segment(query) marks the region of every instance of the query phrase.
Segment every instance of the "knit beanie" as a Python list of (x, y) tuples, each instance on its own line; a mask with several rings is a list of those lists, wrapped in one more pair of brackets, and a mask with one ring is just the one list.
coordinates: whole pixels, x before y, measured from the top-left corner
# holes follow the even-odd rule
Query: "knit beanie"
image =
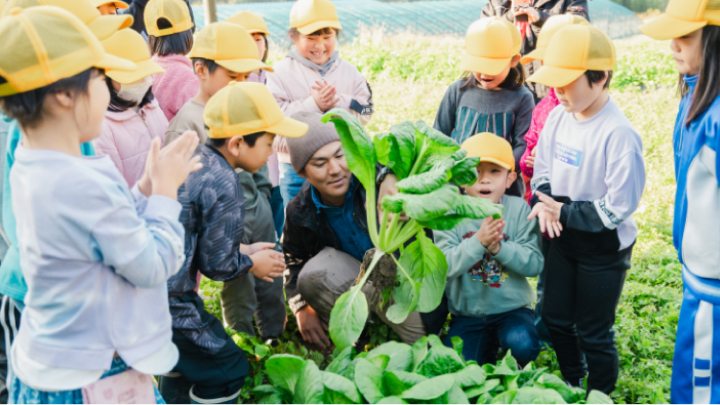
[(297, 112), (290, 117), (294, 119), (307, 124), (309, 128), (305, 136), (297, 138), (287, 138), (287, 144), (290, 156), (292, 166), (296, 173), (302, 172), (308, 162), (319, 149), (332, 142), (341, 140), (335, 128), (334, 124), (330, 123), (325, 124), (321, 122), (322, 115), (318, 113), (306, 112)]

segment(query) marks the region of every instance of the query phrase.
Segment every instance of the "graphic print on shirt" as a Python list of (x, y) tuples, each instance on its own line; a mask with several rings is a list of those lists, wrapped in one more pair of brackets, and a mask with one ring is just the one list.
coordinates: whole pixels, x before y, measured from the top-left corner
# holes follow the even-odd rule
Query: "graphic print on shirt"
[[(500, 288), (503, 282), (507, 279), (508, 275), (503, 266), (491, 257), (490, 253), (485, 253), (482, 259), (471, 268), (468, 272), (474, 281), (481, 281), (486, 285), (493, 288)], [(463, 240), (475, 237), (476, 232), (469, 232), (463, 236)], [(509, 237), (503, 233), (503, 241), (507, 241)]]
[(575, 167), (579, 167), (581, 163), (583, 152), (579, 150), (575, 149), (556, 141), (555, 146), (555, 150), (554, 159), (567, 164)]
[(490, 115), (480, 114), (473, 109), (468, 107), (461, 107), (458, 110), (454, 128), (451, 135), (452, 139), (461, 144), (470, 137), (479, 133), (486, 132), (490, 132), (502, 137), (513, 145), (512, 134), (512, 130), (514, 122), (514, 113), (510, 112), (498, 113)]

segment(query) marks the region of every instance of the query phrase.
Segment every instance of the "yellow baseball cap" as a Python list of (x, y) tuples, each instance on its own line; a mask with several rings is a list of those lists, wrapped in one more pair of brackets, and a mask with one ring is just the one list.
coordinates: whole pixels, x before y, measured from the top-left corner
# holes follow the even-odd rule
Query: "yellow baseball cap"
[(302, 137), (308, 131), (308, 125), (285, 116), (272, 94), (264, 84), (249, 82), (237, 82), (233, 81), (210, 98), (204, 110), (204, 124), (209, 128), (208, 133), (210, 138), (226, 138), (251, 134), (259, 132), (267, 132), (293, 138)]
[[(186, 3), (182, 0), (150, 0), (145, 7), (144, 18), (147, 34), (158, 37), (184, 32), (194, 27), (189, 9)], [(164, 18), (170, 22), (171, 28), (159, 29), (157, 22), (160, 18)]]
[(650, 21), (639, 28), (643, 33), (652, 38), (659, 40), (667, 40), (682, 37), (708, 25), (720, 26), (720, 0), (670, 0), (664, 14)]
[(552, 37), (544, 55), (544, 66), (530, 77), (527, 81), (536, 82), (550, 87), (563, 87), (578, 79), (588, 70), (605, 71), (613, 71), (616, 63), (616, 54), (613, 42), (604, 32), (590, 25), (571, 25), (562, 28)]
[(0, 15), (2, 15), (4, 7), (6, 3), (4, 0), (2, 1), (0, 1)]
[(479, 19), (471, 24), (466, 35), (466, 52), (460, 65), (461, 70), (465, 71), (481, 73), (489, 75), (496, 75), (502, 72), (510, 63), (513, 57), (519, 54), (522, 44), (522, 38), (518, 29), (506, 19), (497, 17)]
[(215, 61), (219, 65), (233, 72), (244, 73), (262, 69), (272, 72), (274, 70), (259, 59), (257, 46), (249, 33), (242, 26), (228, 22), (220, 22), (207, 25), (200, 31), (195, 39), (193, 47), (189, 55), (190, 58), (202, 58)]
[(267, 25), (263, 17), (258, 14), (248, 11), (241, 11), (226, 19), (225, 22), (233, 23), (241, 26), (247, 30), (251, 34), (261, 33), (266, 35), (270, 35)]
[(3, 13), (5, 15), (9, 14), (14, 8), (19, 7), (25, 9), (40, 6), (53, 6), (61, 8), (71, 13), (83, 22), (97, 38), (101, 41), (108, 38), (117, 31), (131, 26), (134, 18), (130, 15), (102, 15), (93, 4), (90, 0), (10, 0), (7, 5)]
[(534, 60), (542, 60), (544, 56), (547, 47), (551, 39), (558, 30), (569, 25), (591, 25), (585, 18), (576, 15), (568, 14), (554, 15), (548, 19), (543, 26), (538, 36), (535, 50), (524, 56), (521, 60), (521, 64), (526, 64)]
[(134, 83), (144, 78), (153, 74), (166, 72), (159, 65), (152, 61), (150, 53), (144, 38), (138, 33), (131, 29), (126, 29), (119, 31), (108, 39), (102, 42), (102, 45), (109, 54), (134, 62), (138, 67), (132, 71), (126, 71), (110, 69), (106, 70), (106, 75), (117, 82), (124, 84)]
[(40, 6), (24, 10), (16, 8), (7, 16), (0, 19), (0, 56), (0, 74), (7, 82), (0, 85), (0, 97), (29, 91), (49, 85), (62, 79), (71, 77), (93, 67), (110, 70), (132, 70), (136, 67), (134, 63), (106, 53), (98, 40), (84, 23), (67, 11), (57, 7)]
[(290, 13), (290, 28), (295, 28), (302, 34), (307, 35), (324, 28), (342, 29), (335, 6), (330, 0), (298, 0), (293, 6)]
[(491, 162), (512, 172), (515, 170), (515, 161), (511, 144), (503, 138), (492, 133), (484, 132), (472, 136), (465, 141), (460, 147), (467, 152), (467, 157), (479, 157), (481, 162)]
[(96, 8), (108, 4), (113, 4), (116, 8), (121, 9), (128, 9), (129, 5), (123, 1), (117, 0), (91, 0), (91, 1)]

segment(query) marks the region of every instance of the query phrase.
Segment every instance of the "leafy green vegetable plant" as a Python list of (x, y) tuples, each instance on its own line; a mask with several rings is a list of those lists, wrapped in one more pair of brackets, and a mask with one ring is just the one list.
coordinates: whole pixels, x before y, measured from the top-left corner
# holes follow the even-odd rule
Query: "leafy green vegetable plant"
[[(376, 265), (383, 257), (389, 255), (396, 263), (398, 271), (394, 290), (385, 304), (392, 303), (387, 312), (387, 317), (391, 322), (402, 323), (412, 311), (430, 312), (440, 304), (446, 283), (447, 263), (444, 255), (424, 233), (424, 229), (449, 230), (468, 220), (492, 216), (500, 219), (503, 212), (502, 207), (484, 199), (460, 195), (458, 186), (473, 184), (477, 178), (478, 158), (469, 158), (455, 141), (420, 121), (414, 124), (408, 121), (392, 126), (389, 132), (371, 138), (365, 131), (359, 120), (344, 110), (334, 109), (323, 116), (323, 122), (333, 121), (339, 135), (349, 168), (366, 189), (368, 229), (370, 237), (376, 249), (374, 256), (359, 281), (338, 299), (331, 313), (329, 333), (336, 346), (343, 349), (353, 344), (361, 334), (368, 317), (368, 303), (362, 289)], [(382, 217), (378, 218), (376, 199), (376, 163), (389, 167), (399, 179), (396, 185), (399, 194), (387, 196), (381, 201)], [(399, 220), (402, 212), (410, 219), (405, 222)], [(398, 260), (392, 253), (399, 249), (401, 254)], [(412, 237), (414, 242), (404, 247)]]

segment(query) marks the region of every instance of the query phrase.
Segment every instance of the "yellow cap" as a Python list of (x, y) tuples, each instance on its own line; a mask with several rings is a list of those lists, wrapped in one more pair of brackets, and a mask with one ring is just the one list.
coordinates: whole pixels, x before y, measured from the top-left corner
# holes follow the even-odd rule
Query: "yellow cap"
[(0, 15), (2, 15), (3, 10), (6, 3), (4, 0), (2, 1), (0, 1)]
[(57, 7), (40, 6), (24, 10), (16, 8), (7, 16), (0, 19), (0, 56), (0, 74), (7, 82), (0, 85), (0, 97), (29, 91), (49, 85), (62, 79), (71, 77), (93, 67), (105, 69), (130, 70), (135, 69), (135, 63), (107, 54), (98, 40), (83, 22), (69, 12)]
[(10, 0), (7, 5), (3, 14), (4, 16), (11, 12), (14, 8), (19, 7), (25, 9), (38, 6), (55, 6), (64, 9), (72, 14), (83, 22), (100, 41), (107, 39), (117, 31), (131, 26), (134, 18), (130, 15), (102, 15), (93, 4), (90, 0)]
[(257, 46), (249, 33), (239, 25), (227, 22), (220, 22), (208, 25), (201, 30), (195, 39), (193, 47), (189, 55), (190, 58), (202, 58), (214, 61), (219, 65), (232, 72), (241, 73), (247, 73), (260, 69), (264, 69), (272, 72), (274, 70), (259, 59)]
[(720, 0), (670, 0), (664, 14), (641, 26), (640, 30), (649, 37), (659, 40), (667, 40), (682, 37), (708, 25), (720, 26)]
[(233, 23), (241, 26), (247, 30), (251, 34), (261, 33), (266, 35), (270, 35), (265, 21), (262, 16), (248, 11), (241, 11), (226, 19), (225, 22)]
[(164, 69), (151, 60), (151, 56), (144, 38), (138, 33), (131, 29), (126, 29), (119, 31), (108, 39), (102, 42), (102, 45), (109, 54), (134, 62), (138, 67), (132, 71), (125, 71), (109, 69), (105, 72), (107, 76), (116, 81), (123, 84), (127, 84), (134, 83), (148, 76), (158, 73), (164, 73)]
[(481, 162), (488, 162), (493, 163), (514, 173), (515, 165), (515, 161), (511, 144), (503, 138), (492, 133), (484, 132), (472, 136), (465, 141), (460, 147), (466, 151), (468, 157), (479, 157)]
[(293, 138), (302, 137), (308, 131), (308, 125), (285, 116), (272, 94), (264, 84), (249, 82), (237, 82), (233, 81), (210, 98), (204, 110), (204, 124), (209, 128), (208, 133), (210, 138), (226, 138), (251, 134), (259, 132), (267, 132)]
[[(183, 0), (150, 0), (145, 7), (144, 18), (147, 34), (158, 37), (184, 32), (194, 27), (188, 6)], [(161, 18), (167, 19), (170, 23), (172, 27), (161, 29), (157, 26), (157, 21)]]
[(527, 81), (536, 82), (551, 87), (563, 87), (575, 81), (588, 70), (603, 71), (613, 71), (616, 63), (615, 47), (611, 39), (602, 31), (590, 25), (571, 25), (562, 28), (552, 37), (545, 53), (543, 61), (543, 67), (530, 77)]
[(510, 63), (513, 57), (519, 54), (522, 44), (522, 39), (519, 30), (510, 22), (504, 18), (492, 17), (490, 18), (483, 18), (474, 22), (469, 28), (466, 35), (466, 52), (460, 65), (460, 70), (491, 75), (496, 75), (502, 72)]
[(290, 13), (290, 28), (296, 28), (301, 34), (308, 35), (321, 29), (326, 28), (342, 29), (335, 6), (330, 0), (298, 0), (293, 6)]
[(546, 49), (551, 39), (558, 30), (569, 25), (591, 25), (585, 18), (576, 15), (568, 14), (562, 14), (550, 17), (543, 26), (538, 37), (535, 50), (524, 56), (521, 60), (521, 64), (526, 64), (534, 60), (543, 60)]
[(96, 8), (108, 4), (113, 4), (116, 8), (121, 9), (128, 9), (129, 5), (123, 1), (117, 0), (91, 0), (91, 1)]

